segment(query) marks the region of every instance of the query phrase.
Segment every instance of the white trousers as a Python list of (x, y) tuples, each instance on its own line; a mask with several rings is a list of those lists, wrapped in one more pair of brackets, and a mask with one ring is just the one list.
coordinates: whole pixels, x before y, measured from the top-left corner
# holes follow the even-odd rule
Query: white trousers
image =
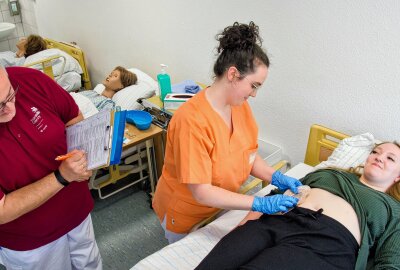
[(166, 216), (165, 214), (163, 221), (161, 225), (164, 230), (165, 234), (165, 238), (168, 240), (169, 244), (171, 244), (178, 241), (183, 238), (187, 235), (187, 233), (181, 234), (172, 232), (172, 231), (167, 230), (166, 225)]
[(2, 264), (9, 270), (68, 270), (82, 269), (89, 270), (102, 270), (102, 262), (98, 247), (95, 240), (92, 222), (90, 214), (82, 223), (66, 234), (54, 241), (41, 247), (32, 250), (24, 251), (16, 251), (5, 248), (0, 248), (0, 264)]

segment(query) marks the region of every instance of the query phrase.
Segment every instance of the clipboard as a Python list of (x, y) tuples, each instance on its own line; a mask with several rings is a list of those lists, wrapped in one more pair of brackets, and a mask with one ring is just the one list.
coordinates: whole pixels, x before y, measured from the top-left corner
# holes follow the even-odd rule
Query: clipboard
[(89, 170), (97, 169), (111, 165), (119, 164), (121, 159), (123, 139), (125, 127), (126, 111), (122, 111), (118, 110), (114, 111), (110, 110), (103, 110), (96, 114), (73, 125), (66, 128), (66, 133), (68, 152), (72, 151), (74, 149), (84, 150), (87, 154), (88, 166)]

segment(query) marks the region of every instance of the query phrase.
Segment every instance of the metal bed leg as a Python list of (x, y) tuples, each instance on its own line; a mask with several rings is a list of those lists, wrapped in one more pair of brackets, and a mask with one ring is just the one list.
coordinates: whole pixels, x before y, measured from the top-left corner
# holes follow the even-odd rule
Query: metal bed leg
[(153, 139), (146, 141), (146, 149), (148, 165), (149, 172), (149, 176), (151, 191), (151, 196), (153, 196), (155, 189), (154, 179), (153, 168), (152, 159), (153, 161), (153, 156), (151, 152), (153, 145)]

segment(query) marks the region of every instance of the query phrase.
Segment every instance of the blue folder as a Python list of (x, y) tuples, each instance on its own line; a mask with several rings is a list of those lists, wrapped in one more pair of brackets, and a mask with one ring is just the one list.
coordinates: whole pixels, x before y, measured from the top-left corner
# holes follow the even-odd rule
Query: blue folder
[(88, 169), (95, 169), (111, 165), (119, 164), (121, 159), (122, 150), (126, 117), (126, 111), (121, 111), (117, 109), (116, 111), (102, 111), (73, 125), (66, 128), (68, 152), (72, 151), (74, 149), (79, 149), (83, 150), (87, 153), (88, 165)]
[(112, 165), (119, 164), (121, 159), (122, 150), (124, 133), (125, 127), (126, 115), (126, 111), (115, 111), (114, 116), (114, 123), (111, 148), (110, 160), (109, 165)]

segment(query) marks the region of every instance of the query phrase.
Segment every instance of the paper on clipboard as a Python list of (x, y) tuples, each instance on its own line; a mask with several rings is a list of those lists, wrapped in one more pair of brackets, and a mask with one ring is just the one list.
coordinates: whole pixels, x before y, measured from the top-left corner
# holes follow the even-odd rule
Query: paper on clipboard
[[(104, 110), (78, 123), (66, 128), (68, 152), (72, 151), (74, 149), (84, 150), (87, 154), (88, 166), (89, 170), (110, 165), (111, 164), (110, 160), (111, 158), (118, 163), (120, 159), (119, 147), (122, 151), (122, 141), (120, 147), (118, 138), (119, 135), (123, 136), (124, 135), (114, 132), (119, 130), (121, 125), (125, 125), (125, 117), (114, 117), (114, 114), (124, 112), (115, 112), (108, 110)], [(118, 154), (119, 156), (112, 158), (111, 155), (112, 152)], [(118, 118), (119, 123), (115, 123), (114, 118)], [(112, 151), (112, 145), (115, 149)]]

